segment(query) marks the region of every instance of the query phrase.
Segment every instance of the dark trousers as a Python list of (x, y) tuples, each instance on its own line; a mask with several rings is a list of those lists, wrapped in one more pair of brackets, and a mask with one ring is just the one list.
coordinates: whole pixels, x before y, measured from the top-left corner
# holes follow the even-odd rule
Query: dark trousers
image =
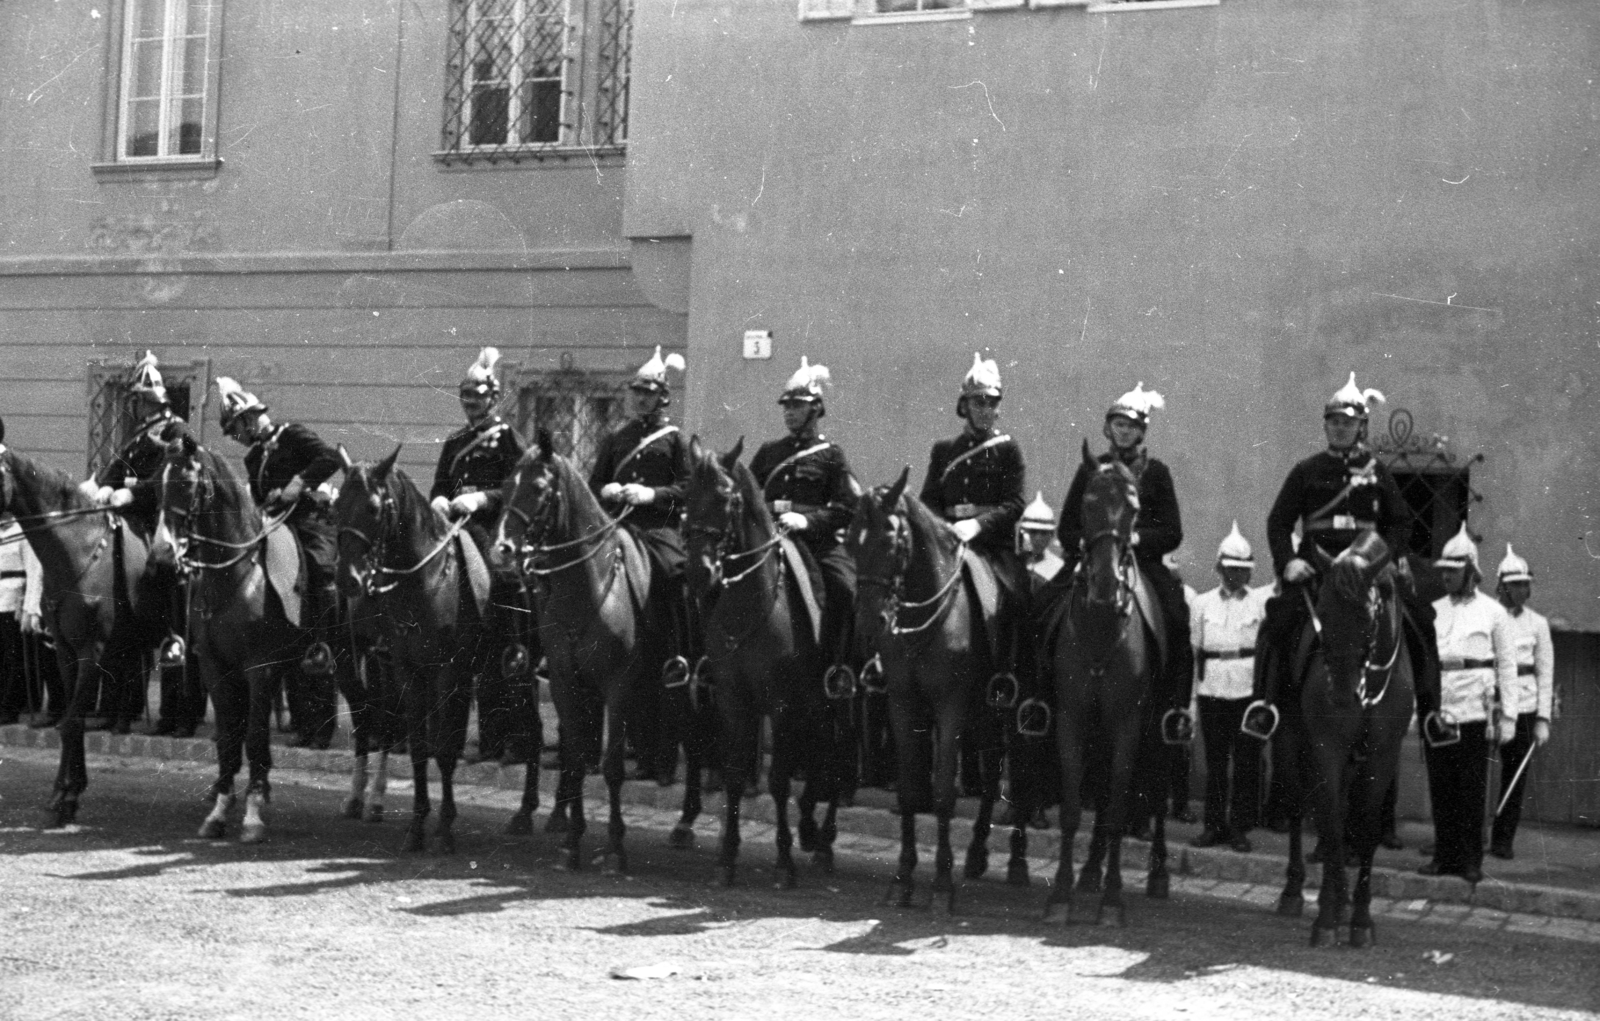
[(17, 613), (0, 613), (0, 724), (15, 722), (28, 707), (30, 701), (28, 687), (29, 680), (24, 669), (22, 644), (23, 640)]
[(1487, 751), (1486, 722), (1479, 721), (1460, 724), (1461, 741), (1444, 747), (1425, 747), (1435, 834), (1435, 861), (1442, 870), (1449, 872), (1481, 867), (1484, 853), (1483, 830), (1487, 775)]
[(1528, 781), (1528, 773), (1526, 769), (1507, 798), (1506, 793), (1507, 787), (1534, 741), (1534, 728), (1537, 721), (1536, 713), (1522, 713), (1517, 717), (1515, 738), (1499, 748), (1501, 770), (1496, 802), (1505, 799), (1505, 806), (1494, 820), (1492, 828), (1491, 846), (1507, 850), (1511, 850), (1520, 818), (1523, 800)]
[(1257, 825), (1257, 807), (1259, 803), (1262, 747), (1260, 742), (1240, 731), (1245, 708), (1251, 703), (1251, 698), (1229, 699), (1200, 696), (1197, 701), (1207, 774), (1205, 803), (1203, 820), (1205, 828), (1229, 836), (1242, 836)]

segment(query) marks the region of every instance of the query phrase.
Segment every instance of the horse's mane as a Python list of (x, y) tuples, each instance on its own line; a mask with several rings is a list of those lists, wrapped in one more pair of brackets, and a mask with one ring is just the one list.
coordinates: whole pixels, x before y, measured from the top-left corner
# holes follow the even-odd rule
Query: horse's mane
[(27, 472), (38, 480), (37, 490), (42, 505), (59, 507), (63, 509), (76, 509), (89, 506), (89, 502), (78, 489), (79, 482), (66, 473), (43, 464), (7, 446), (4, 451), (10, 456), (20, 472)]
[(901, 498), (908, 524), (914, 536), (923, 541), (932, 543), (935, 548), (947, 552), (953, 549), (956, 544), (956, 538), (945, 525), (943, 519), (934, 514), (932, 510), (914, 494), (906, 490)]
[(558, 514), (555, 527), (563, 533), (573, 528), (572, 513), (581, 506), (589, 513), (605, 521), (611, 521), (611, 515), (603, 508), (574, 463), (568, 458), (553, 450), (546, 456), (536, 446), (527, 448), (518, 467), (535, 465), (542, 461), (550, 465), (555, 476), (558, 488), (570, 495), (570, 499), (559, 501)]
[(226, 459), (203, 446), (197, 444), (194, 448), (194, 455), (200, 466), (203, 475), (211, 477), (214, 482), (210, 496), (213, 502), (211, 513), (219, 515), (238, 516), (248, 515), (253, 520), (256, 513), (256, 506), (249, 493), (247, 484), (238, 477)]
[(762, 488), (757, 482), (754, 473), (748, 465), (739, 461), (735, 461), (728, 473), (743, 501), (747, 514), (755, 520), (769, 534), (775, 531), (775, 525), (768, 508)]

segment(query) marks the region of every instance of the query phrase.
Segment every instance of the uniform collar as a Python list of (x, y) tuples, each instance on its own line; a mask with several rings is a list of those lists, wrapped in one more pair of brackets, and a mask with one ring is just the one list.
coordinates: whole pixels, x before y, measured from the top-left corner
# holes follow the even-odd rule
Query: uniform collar
[(1469, 604), (1478, 598), (1480, 594), (1479, 590), (1475, 586), (1468, 589), (1467, 593), (1463, 595), (1448, 594), (1446, 597), (1452, 605), (1463, 606)]
[(980, 431), (975, 429), (970, 424), (963, 429), (961, 435), (962, 439), (973, 445), (978, 445), (998, 435), (998, 430), (992, 429)]
[(1358, 442), (1342, 451), (1330, 447), (1325, 450), (1326, 454), (1347, 467), (1363, 466), (1370, 460), (1371, 452), (1364, 444)]
[(1225, 601), (1232, 600), (1243, 600), (1249, 595), (1249, 589), (1248, 585), (1241, 587), (1236, 590), (1229, 590), (1226, 585), (1221, 585), (1218, 590), (1221, 598)]

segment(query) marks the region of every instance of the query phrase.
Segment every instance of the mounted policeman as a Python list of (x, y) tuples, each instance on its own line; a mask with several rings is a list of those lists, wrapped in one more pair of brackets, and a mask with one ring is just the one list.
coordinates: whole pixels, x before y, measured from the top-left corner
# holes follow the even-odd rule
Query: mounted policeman
[(244, 461), (251, 497), (269, 520), (280, 520), (300, 544), (306, 576), (302, 588), (305, 598), (299, 622), (311, 632), (311, 641), (299, 665), (301, 686), (290, 686), (290, 712), (299, 734), (295, 744), (327, 749), (336, 725), (336, 706), (333, 682), (337, 649), (348, 651), (348, 644), (340, 642), (336, 582), (336, 536), (328, 514), (328, 498), (318, 489), (342, 464), (338, 451), (302, 423), (274, 423), (268, 406), (230, 377), (219, 376), (215, 382), (221, 397), (220, 421), (225, 434), (247, 448)]

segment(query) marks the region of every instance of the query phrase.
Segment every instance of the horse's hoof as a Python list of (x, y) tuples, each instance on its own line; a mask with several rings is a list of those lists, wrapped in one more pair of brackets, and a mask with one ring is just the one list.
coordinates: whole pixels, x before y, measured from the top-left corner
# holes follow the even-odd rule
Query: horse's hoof
[(552, 834), (563, 834), (570, 831), (570, 819), (564, 814), (554, 812), (548, 817), (543, 831)]
[(1325, 928), (1315, 922), (1311, 929), (1310, 938), (1310, 947), (1320, 947), (1330, 943), (1336, 943), (1337, 929), (1333, 928)]
[(1006, 881), (1008, 885), (1020, 887), (1028, 887), (1031, 883), (1028, 865), (1025, 860), (1012, 860), (1008, 866)]
[(988, 855), (986, 850), (974, 847), (969, 849), (966, 858), (963, 871), (966, 878), (975, 880), (981, 878), (988, 870)]
[(368, 805), (365, 811), (365, 822), (372, 824), (378, 824), (384, 822), (384, 807), (380, 804)]
[(360, 821), (363, 817), (365, 805), (361, 798), (350, 797), (344, 802), (341, 813), (341, 817), (348, 820)]
[(207, 819), (202, 825), (198, 832), (199, 838), (214, 840), (224, 838), (226, 830), (226, 824), (220, 820)]
[(1287, 894), (1280, 896), (1275, 913), (1280, 916), (1297, 918), (1303, 916), (1304, 906), (1304, 896), (1293, 896)]
[(267, 837), (267, 829), (265, 825), (253, 825), (247, 824), (242, 827), (239, 843), (249, 845), (264, 843)]
[(680, 822), (670, 832), (667, 842), (669, 847), (681, 850), (692, 849), (696, 843), (696, 835), (693, 828)]
[(1170, 879), (1167, 874), (1150, 875), (1147, 879), (1146, 898), (1165, 900), (1170, 898)]
[(518, 836), (531, 835), (533, 831), (532, 813), (516, 812), (508, 820), (503, 831), (505, 835)]
[(799, 847), (803, 852), (810, 853), (816, 849), (818, 828), (814, 820), (809, 816), (802, 814), (798, 821), (797, 832)]
[(825, 872), (832, 873), (835, 867), (834, 853), (831, 846), (824, 845), (819, 847), (813, 853), (812, 863)]
[(1375, 944), (1374, 929), (1370, 926), (1351, 926), (1349, 933), (1349, 945), (1353, 948), (1365, 948)]
[(46, 825), (46, 829), (63, 829), (73, 824), (76, 814), (75, 807), (70, 808), (63, 806), (54, 809)]

